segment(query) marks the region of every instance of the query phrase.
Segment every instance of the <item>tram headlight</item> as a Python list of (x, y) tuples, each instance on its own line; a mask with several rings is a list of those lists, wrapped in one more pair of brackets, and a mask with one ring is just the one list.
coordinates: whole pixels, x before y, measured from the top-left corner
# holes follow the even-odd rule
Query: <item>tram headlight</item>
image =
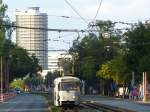
[(74, 99), (78, 99), (80, 97), (78, 95), (74, 95), (73, 98)]
[(77, 98), (75, 97), (77, 96), (73, 96), (73, 99)]

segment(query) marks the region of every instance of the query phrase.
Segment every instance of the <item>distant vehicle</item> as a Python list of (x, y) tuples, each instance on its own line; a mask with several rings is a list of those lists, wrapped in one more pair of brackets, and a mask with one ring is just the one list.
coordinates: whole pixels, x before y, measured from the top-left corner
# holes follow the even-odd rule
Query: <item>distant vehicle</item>
[(22, 93), (21, 92), (21, 90), (17, 88), (16, 87), (15, 92), (18, 94)]
[(79, 105), (80, 95), (80, 79), (75, 77), (67, 76), (63, 76), (65, 77), (60, 77), (55, 79), (54, 82), (54, 94), (53, 92), (54, 100), (54, 105), (57, 106), (73, 105)]

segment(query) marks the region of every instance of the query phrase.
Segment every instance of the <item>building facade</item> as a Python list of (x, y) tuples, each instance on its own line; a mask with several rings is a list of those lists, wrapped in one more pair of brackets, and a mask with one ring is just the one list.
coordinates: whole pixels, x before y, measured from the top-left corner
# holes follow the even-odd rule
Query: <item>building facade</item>
[[(40, 13), (39, 8), (40, 7), (29, 7), (28, 9), (23, 11), (17, 10), (16, 11), (16, 26), (20, 26), (17, 28), (16, 29), (16, 41), (17, 45), (27, 50), (30, 55), (35, 55), (39, 60), (39, 65), (41, 65), (43, 69), (47, 69), (48, 67), (48, 44), (47, 40), (48, 36), (48, 33), (46, 29), (48, 28), (48, 18), (46, 13)], [(20, 27), (26, 27), (24, 28), (18, 28)]]
[(59, 67), (59, 60), (62, 59), (70, 59), (71, 61), (72, 57), (70, 54), (63, 53), (59, 54), (51, 53), (51, 51), (48, 55), (48, 70), (52, 72), (57, 71), (62, 71), (63, 73), (63, 69), (60, 65)]
[(59, 57), (59, 54), (51, 53), (52, 52), (48, 53), (48, 70), (52, 72), (57, 71), (59, 71), (59, 66), (58, 65), (59, 59), (58, 61)]

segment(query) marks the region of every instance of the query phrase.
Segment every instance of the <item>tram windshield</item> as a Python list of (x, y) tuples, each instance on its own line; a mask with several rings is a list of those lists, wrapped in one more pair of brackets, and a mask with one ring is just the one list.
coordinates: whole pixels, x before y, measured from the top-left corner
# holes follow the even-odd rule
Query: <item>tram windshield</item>
[(61, 88), (59, 89), (64, 90), (66, 91), (67, 90), (79, 90), (79, 83), (77, 82), (62, 82), (61, 84)]

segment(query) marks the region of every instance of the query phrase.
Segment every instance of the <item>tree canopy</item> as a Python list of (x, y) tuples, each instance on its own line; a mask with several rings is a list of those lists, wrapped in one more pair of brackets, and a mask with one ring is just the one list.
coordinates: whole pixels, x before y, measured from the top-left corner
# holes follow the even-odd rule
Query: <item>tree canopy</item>
[[(2, 2), (2, 0), (0, 0), (0, 55), (2, 59), (3, 67), (5, 70), (3, 70), (3, 72), (7, 70), (6, 66), (8, 63), (9, 68), (10, 78), (9, 77), (10, 81), (11, 81), (16, 78), (23, 77), (28, 74), (36, 74), (39, 70), (40, 72), (41, 68), (38, 63), (38, 59), (34, 56), (29, 55), (27, 51), (24, 49), (18, 46), (10, 40), (12, 39), (10, 38), (13, 35), (10, 35), (12, 31), (12, 28), (6, 25), (9, 24), (13, 24), (9, 19), (5, 13), (5, 12), (7, 9), (7, 5)], [(8, 37), (9, 35), (10, 37)], [(5, 74), (4, 72), (3, 74)]]

